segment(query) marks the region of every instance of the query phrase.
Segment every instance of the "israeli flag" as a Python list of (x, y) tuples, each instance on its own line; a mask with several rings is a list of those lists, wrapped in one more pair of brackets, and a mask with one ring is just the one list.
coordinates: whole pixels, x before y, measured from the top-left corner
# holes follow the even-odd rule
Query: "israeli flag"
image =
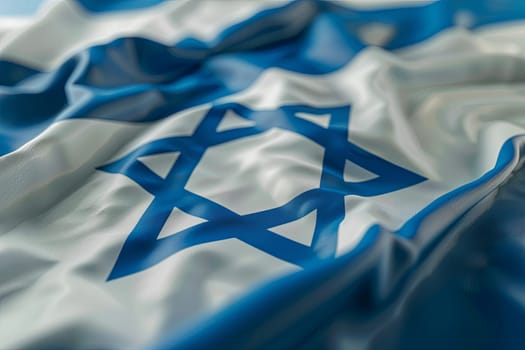
[(521, 170), (525, 140), (525, 4), (518, 0), (397, 1), (317, 0), (1, 0), (0, 5), (0, 349), (519, 349), (525, 347), (525, 173)]

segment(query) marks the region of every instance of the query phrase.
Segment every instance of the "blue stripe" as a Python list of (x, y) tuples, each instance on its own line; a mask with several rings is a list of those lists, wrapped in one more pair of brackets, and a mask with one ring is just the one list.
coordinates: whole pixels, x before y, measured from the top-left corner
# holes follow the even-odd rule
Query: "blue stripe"
[(130, 10), (135, 10), (157, 5), (162, 3), (166, 1), (178, 1), (176, 0), (75, 0), (79, 3), (86, 9), (92, 12), (98, 13), (101, 12), (123, 11)]
[[(0, 76), (3, 84), (0, 88), (0, 108), (2, 115), (0, 122), (0, 155), (13, 151), (28, 141), (56, 120), (76, 118), (87, 118), (141, 122), (159, 120), (185, 108), (212, 101), (220, 97), (243, 90), (256, 80), (265, 69), (275, 67), (306, 74), (325, 74), (341, 68), (367, 45), (356, 34), (356, 28), (371, 22), (389, 23), (398, 28), (397, 33), (385, 46), (389, 50), (421, 41), (451, 25), (453, 16), (466, 3), (443, 1), (424, 6), (388, 10), (356, 11), (323, 1), (303, 0), (282, 7), (264, 11), (245, 21), (230, 27), (208, 42), (187, 38), (172, 46), (167, 46), (141, 38), (123, 38), (104, 45), (93, 47), (74, 56), (53, 72), (41, 73), (14, 63), (0, 61)], [(471, 11), (477, 15), (475, 26), (496, 21), (519, 18), (525, 14), (525, 3), (515, 3), (515, 11), (489, 11), (491, 1), (470, 2)]]

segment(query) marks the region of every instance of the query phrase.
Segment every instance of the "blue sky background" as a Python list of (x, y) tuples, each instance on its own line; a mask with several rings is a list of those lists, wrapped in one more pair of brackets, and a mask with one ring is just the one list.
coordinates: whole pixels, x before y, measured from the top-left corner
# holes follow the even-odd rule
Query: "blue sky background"
[(29, 15), (35, 13), (39, 7), (45, 0), (0, 0), (0, 15), (20, 16)]
[[(75, 0), (87, 10), (93, 12), (107, 12), (125, 10), (134, 10), (157, 5), (167, 0)], [(28, 16), (34, 14), (45, 1), (46, 0), (0, 0), (0, 16)], [(69, 2), (74, 0), (65, 0)]]

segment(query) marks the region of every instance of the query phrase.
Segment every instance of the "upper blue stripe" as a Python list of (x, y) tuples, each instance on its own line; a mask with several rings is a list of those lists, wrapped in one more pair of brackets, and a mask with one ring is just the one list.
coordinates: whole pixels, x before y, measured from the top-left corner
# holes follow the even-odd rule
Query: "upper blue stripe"
[[(75, 118), (89, 118), (141, 122), (162, 119), (178, 111), (245, 89), (267, 68), (276, 67), (307, 74), (325, 74), (341, 68), (366, 46), (356, 33), (357, 28), (371, 22), (389, 23), (397, 28), (397, 34), (384, 46), (389, 50), (419, 42), (452, 25), (455, 13), (468, 7), (475, 16), (475, 26), (502, 20), (521, 18), (525, 13), (525, 3), (510, 0), (515, 6), (512, 12), (506, 6), (500, 6), (494, 10), (492, 1), (440, 1), (424, 6), (383, 10), (357, 11), (323, 1), (300, 0), (282, 7), (264, 11), (219, 33), (215, 39), (205, 42), (192, 38), (185, 39), (172, 46), (167, 46), (142, 38), (123, 38), (82, 51), (64, 63), (54, 72), (42, 73), (12, 62), (0, 61), (0, 155), (13, 151), (37, 135), (54, 121)], [(122, 2), (107, 2), (115, 5)]]
[(134, 10), (148, 7), (152, 6), (157, 5), (166, 1), (178, 1), (176, 0), (75, 0), (79, 3), (86, 9), (92, 12), (106, 12), (117, 11)]
[(104, 45), (92, 47), (72, 57), (53, 72), (42, 73), (12, 62), (0, 61), (0, 155), (13, 151), (37, 135), (54, 121), (75, 118), (89, 118), (141, 122), (157, 120), (168, 116), (175, 112), (245, 89), (268, 67), (277, 67), (306, 74), (325, 74), (341, 68), (367, 45), (356, 34), (356, 28), (371, 22), (389, 23), (397, 27), (397, 35), (384, 47), (394, 49), (421, 41), (451, 25), (454, 14), (468, 5), (477, 18), (476, 26), (495, 21), (518, 18), (525, 13), (525, 3), (517, 2), (513, 12), (503, 11), (495, 12), (490, 9), (491, 1), (442, 1), (419, 7), (366, 11), (349, 9), (325, 1), (301, 0), (279, 8), (264, 11), (223, 31), (214, 39), (208, 42), (187, 38), (172, 46), (167, 46), (142, 38), (122, 38)]
[(503, 10), (494, 12), (490, 7), (491, 1), (441, 1), (424, 6), (383, 10), (357, 11), (323, 1), (300, 0), (282, 7), (264, 11), (223, 31), (213, 40), (205, 42), (192, 38), (185, 39), (172, 46), (167, 46), (142, 38), (123, 38), (85, 50), (65, 62), (56, 71), (45, 73), (39, 72), (12, 62), (0, 61), (0, 108), (2, 115), (0, 122), (0, 155), (13, 151), (37, 135), (54, 121), (75, 118), (87, 118), (142, 122), (158, 120), (189, 107), (211, 101), (247, 88), (267, 68), (276, 67), (306, 74), (325, 74), (341, 68), (366, 46), (356, 33), (356, 28), (371, 22), (389, 23), (397, 28), (397, 34), (384, 46), (389, 50), (419, 42), (452, 25), (454, 14), (468, 5), (477, 18), (475, 26), (495, 21), (518, 18), (525, 13), (525, 3), (515, 2), (516, 7), (513, 12)]

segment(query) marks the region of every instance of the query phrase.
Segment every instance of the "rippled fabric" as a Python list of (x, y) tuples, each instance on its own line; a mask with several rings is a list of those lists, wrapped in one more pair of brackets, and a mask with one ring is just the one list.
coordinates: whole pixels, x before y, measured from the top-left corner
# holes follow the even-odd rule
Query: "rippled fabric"
[[(472, 214), (458, 223), (441, 249), (442, 256), (428, 267), (432, 272), (420, 278), (417, 285), (406, 298), (395, 325), (387, 327), (375, 342), (374, 348), (395, 349), (419, 349), (423, 347), (431, 349), (440, 349), (444, 348), (457, 349), (473, 348), (480, 349), (513, 349), (523, 347), (525, 340), (521, 325), (525, 317), (523, 299), (524, 277), (523, 273), (524, 211), (523, 203), (524, 199), (525, 172), (522, 168), (507, 183), (472, 210)], [(384, 341), (390, 337), (395, 338), (392, 342)]]
[[(368, 340), (370, 349), (512, 349), (521, 348), (525, 342), (521, 324), (525, 316), (523, 306), (523, 245), (524, 233), (523, 229), (524, 169), (517, 171), (507, 183), (489, 195), (468, 214), (447, 231), (444, 240), (438, 245), (427, 263), (421, 266), (407, 286), (383, 305), (363, 308), (365, 299), (362, 293), (359, 305), (344, 303), (343, 311), (337, 310), (329, 322), (319, 326), (315, 339), (303, 338), (305, 348), (319, 348), (342, 349), (360, 346), (359, 339), (362, 335), (370, 332), (370, 324), (378, 332)], [(392, 320), (385, 321), (385, 313), (393, 313)], [(402, 249), (397, 249), (399, 262), (403, 260)]]
[(27, 23), (0, 26), (0, 348), (151, 349), (215, 348), (220, 349), (318, 349), (520, 348), (523, 344), (519, 323), (522, 319), (520, 238), (523, 228), (520, 209), (525, 121), (523, 114), (525, 31), (519, 21), (525, 14), (521, 1), (440, 1), (398, 8), (355, 9), (340, 1), (266, 1), (220, 6), (218, 1), (114, 1), (47, 1)]
[[(0, 131), (5, 135), (0, 142), (0, 154), (10, 152), (34, 137), (54, 121), (71, 118), (96, 118), (144, 122), (163, 118), (177, 111), (244, 89), (257, 78), (264, 69), (274, 67), (310, 74), (325, 74), (341, 67), (367, 45), (354, 31), (370, 23), (384, 23), (395, 27), (395, 35), (383, 45), (388, 49), (395, 49), (423, 40), (453, 24), (453, 13), (470, 3), (441, 1), (422, 7), (368, 11), (354, 11), (326, 2), (305, 0), (261, 13), (224, 31), (208, 42), (188, 38), (168, 46), (140, 38), (120, 38), (106, 44), (89, 48), (71, 58), (50, 72), (39, 72), (9, 60), (9, 50), (3, 50), (8, 59), (0, 62), (0, 78), (3, 85), (0, 96), (3, 115), (0, 126)], [(471, 7), (477, 19), (470, 25), (477, 26), (496, 21), (519, 18), (525, 9), (515, 4), (519, 8), (511, 10), (512, 6), (506, 5), (495, 14), (491, 13), (491, 2), (480, 2)]]
[[(372, 228), (352, 252), (337, 260), (323, 264), (269, 284), (207, 322), (165, 341), (153, 349), (177, 349), (214, 347), (237, 349), (290, 348), (313, 349), (440, 349), (444, 348), (457, 349), (473, 348), (478, 349), (513, 349), (522, 345), (524, 340), (519, 323), (524, 316), (520, 296), (522, 285), (521, 259), (523, 170), (518, 170), (507, 183), (497, 190), (491, 192), (457, 221), (448, 224), (426, 250), (418, 251), (415, 244), (378, 227)], [(420, 235), (429, 228), (420, 227)]]

